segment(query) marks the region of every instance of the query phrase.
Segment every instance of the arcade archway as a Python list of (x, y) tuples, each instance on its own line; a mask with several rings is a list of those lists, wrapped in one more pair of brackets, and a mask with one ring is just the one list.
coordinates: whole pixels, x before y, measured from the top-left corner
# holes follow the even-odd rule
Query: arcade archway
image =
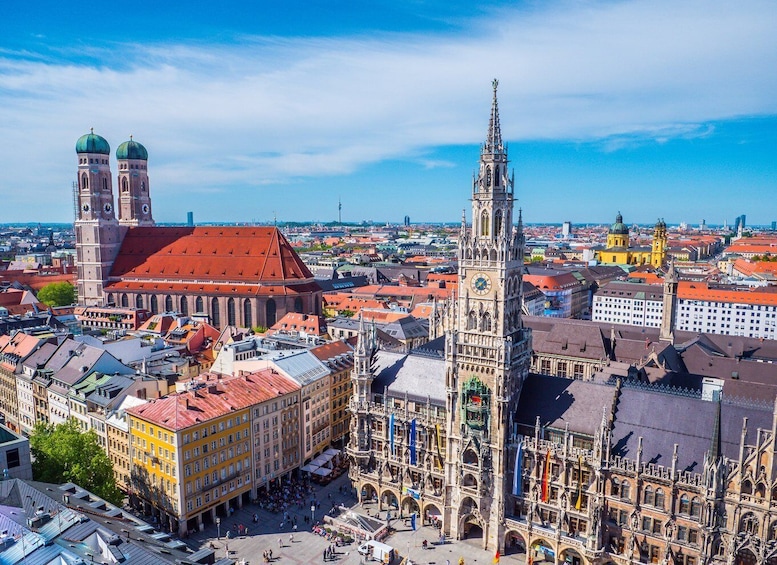
[(526, 543), (525, 539), (520, 532), (513, 530), (509, 530), (505, 533), (504, 546), (504, 555), (525, 555), (526, 551)]

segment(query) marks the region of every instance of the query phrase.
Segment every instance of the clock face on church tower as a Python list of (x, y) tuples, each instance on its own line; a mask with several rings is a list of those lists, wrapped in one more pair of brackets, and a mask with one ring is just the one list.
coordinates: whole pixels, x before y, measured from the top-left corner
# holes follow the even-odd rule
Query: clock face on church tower
[(471, 283), (472, 288), (475, 293), (481, 295), (485, 295), (490, 291), (491, 287), (491, 281), (488, 275), (481, 273), (476, 273), (473, 277)]

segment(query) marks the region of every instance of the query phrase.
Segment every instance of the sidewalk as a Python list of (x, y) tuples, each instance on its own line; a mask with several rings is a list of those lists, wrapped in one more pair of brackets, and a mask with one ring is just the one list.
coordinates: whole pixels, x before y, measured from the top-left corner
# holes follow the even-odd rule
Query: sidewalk
[[(323, 563), (324, 550), (331, 545), (328, 540), (311, 532), (310, 525), (304, 523), (303, 516), (310, 516), (310, 503), (300, 508), (296, 506), (287, 510), (291, 518), (297, 516), (298, 530), (293, 532), (290, 523), (280, 524), (284, 521), (283, 512), (275, 513), (260, 509), (257, 505), (249, 504), (238, 510), (229, 518), (221, 519), (221, 538), (217, 540), (217, 529), (214, 524), (185, 541), (194, 550), (214, 544), (217, 559), (228, 556), (238, 561), (244, 560), (251, 565), (263, 564), (262, 554), (267, 550), (273, 550), (273, 563), (282, 564), (308, 565), (312, 563)], [(493, 563), (494, 552), (481, 550), (481, 540), (455, 541), (440, 545), (431, 545), (438, 537), (437, 529), (426, 525), (414, 532), (400, 520), (392, 520), (392, 527), (397, 530), (383, 542), (393, 547), (402, 558), (409, 556), (413, 564), (424, 565), (446, 565), (446, 560), (450, 560), (450, 565), (458, 565), (459, 558), (463, 557), (466, 564), (488, 565)], [(316, 486), (313, 496), (321, 503), (315, 513), (315, 520), (320, 521), (325, 512), (329, 511), (333, 504), (356, 507), (356, 499), (347, 476), (343, 475), (326, 486)], [(335, 548), (334, 558), (327, 562), (339, 565), (358, 565), (371, 563), (357, 553), (358, 543), (353, 543), (343, 547)], [(524, 565), (525, 556), (511, 555), (501, 557), (500, 565)], [(223, 535), (233, 528), (233, 524), (246, 526), (247, 535), (226, 539)], [(422, 543), (425, 538), (429, 543), (429, 549), (423, 550)], [(376, 510), (376, 504), (368, 504), (372, 515)], [(258, 524), (251, 521), (254, 513), (258, 515)], [(345, 492), (339, 492), (341, 486)]]

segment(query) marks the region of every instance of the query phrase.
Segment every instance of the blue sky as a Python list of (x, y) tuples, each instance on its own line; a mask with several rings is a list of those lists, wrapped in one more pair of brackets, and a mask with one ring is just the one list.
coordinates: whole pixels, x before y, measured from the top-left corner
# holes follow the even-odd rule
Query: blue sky
[(656, 221), (719, 224), (745, 212), (751, 225), (777, 221), (777, 3), (770, 0), (654, 0), (531, 2), (382, 1), (214, 2), (193, 1), (182, 3), (136, 1), (116, 7), (43, 1), (7, 4), (0, 25), (0, 195), (0, 221), (71, 221), (76, 139), (92, 127), (115, 148), (131, 134), (147, 147), (155, 219), (162, 222), (183, 221), (191, 209), (197, 221), (336, 220), (338, 197), (343, 201), (343, 221), (440, 221), (456, 222), (468, 204), (471, 177), (487, 127), (492, 77), (498, 77), (502, 129), (515, 171), (519, 203), (528, 222), (610, 222), (619, 209), (628, 223)]

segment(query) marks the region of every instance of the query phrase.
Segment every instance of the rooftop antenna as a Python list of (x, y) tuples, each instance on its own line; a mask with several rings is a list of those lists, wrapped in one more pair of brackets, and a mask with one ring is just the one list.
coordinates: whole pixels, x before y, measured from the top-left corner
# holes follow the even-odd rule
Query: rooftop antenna
[(273, 224), (276, 228), (277, 226), (277, 215), (275, 211), (273, 213)]
[(342, 209), (342, 204), (341, 199), (342, 198), (338, 197), (338, 224), (342, 225), (341, 213)]

